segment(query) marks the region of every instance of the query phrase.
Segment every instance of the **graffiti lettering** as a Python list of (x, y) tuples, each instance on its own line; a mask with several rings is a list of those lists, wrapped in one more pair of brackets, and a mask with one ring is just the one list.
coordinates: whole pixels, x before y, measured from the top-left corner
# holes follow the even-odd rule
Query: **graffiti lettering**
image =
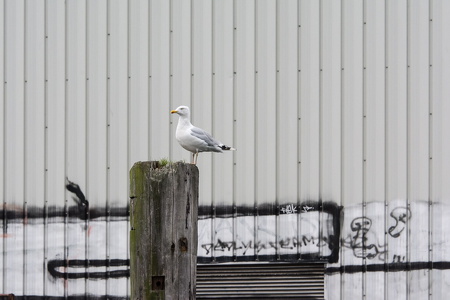
[(406, 260), (406, 256), (402, 255), (393, 255), (393, 259), (392, 262), (395, 263), (405, 262)]
[(241, 248), (246, 249), (243, 251), (243, 255), (245, 255), (246, 254), (248, 249), (251, 249), (252, 241), (249, 241), (247, 244), (243, 242), (240, 243), (244, 246)]
[(206, 253), (204, 254), (208, 255), (210, 252), (213, 245), (212, 243), (208, 244), (202, 244), (201, 247), (206, 250)]
[(303, 211), (303, 212), (307, 212), (311, 210), (315, 210), (313, 209), (315, 208), (307, 205), (305, 205), (302, 207)]
[(296, 238), (291, 238), (293, 239), (288, 238), (285, 240), (281, 240), (279, 243), (281, 248), (288, 249), (294, 249), (296, 247), (297, 243), (297, 242)]
[(398, 207), (394, 209), (393, 209), (390, 215), (395, 221), (395, 225), (390, 227), (389, 229), (389, 233), (392, 237), (397, 238), (401, 235), (406, 226), (406, 222), (411, 218), (411, 213), (409, 209), (405, 207)]
[(384, 246), (378, 244), (377, 239), (375, 235), (371, 230), (372, 224), (372, 219), (365, 217), (360, 217), (353, 219), (350, 225), (351, 230), (356, 234), (348, 236), (342, 242), (343, 246), (351, 248), (355, 257), (362, 258), (373, 259), (380, 254), (384, 253)]
[(354, 235), (351, 244), (355, 257), (366, 258), (373, 259), (378, 253), (377, 247), (373, 244), (367, 244), (368, 239), (366, 235), (369, 231), (373, 222), (370, 219), (365, 217), (360, 217), (362, 218), (357, 218), (352, 221), (351, 226), (352, 231), (356, 232), (356, 235)]
[(322, 238), (305, 235), (300, 237), (300, 243), (298, 242), (298, 238), (296, 237), (281, 239), (277, 242), (269, 241), (266, 242), (260, 241), (254, 244), (250, 241), (240, 241), (240, 246), (238, 246), (236, 242), (232, 241), (228, 241), (226, 242), (219, 240), (214, 244), (210, 243), (200, 244), (201, 248), (205, 250), (205, 255), (209, 255), (212, 248), (214, 251), (227, 252), (231, 252), (235, 250), (243, 250), (243, 254), (246, 254), (249, 249), (256, 250), (256, 253), (260, 253), (262, 250), (269, 249), (291, 249), (289, 250), (295, 249), (298, 247), (304, 247), (313, 245), (318, 248), (326, 246), (330, 246), (327, 238)]
[[(405, 231), (407, 222), (411, 219), (412, 214), (410, 209), (402, 205), (391, 208), (390, 215), (393, 225), (386, 227), (384, 218), (377, 218), (375, 215), (375, 220), (367, 216), (359, 217), (354, 218), (346, 228), (352, 231), (345, 234), (345, 228), (341, 241), (341, 245), (345, 248), (351, 249), (352, 253), (354, 257), (372, 259), (377, 258), (383, 262), (388, 254), (386, 244), (390, 244), (386, 237), (397, 239), (406, 238), (403, 233)], [(388, 259), (394, 263), (400, 263), (405, 262), (406, 255), (396, 249), (396, 252), (389, 255)], [(405, 203), (400, 201), (400, 204)]]
[(339, 217), (341, 208), (334, 203), (328, 202), (309, 202), (300, 205), (290, 204), (283, 205), (278, 212), (271, 211), (271, 207), (260, 206), (257, 210), (257, 219), (254, 214), (255, 209), (243, 207), (235, 209), (242, 215), (216, 218), (201, 215), (209, 213), (208, 209), (200, 207), (198, 212), (201, 212), (198, 224), (199, 231), (198, 242), (198, 261), (204, 263), (215, 261), (231, 261), (237, 257), (242, 261), (255, 259), (252, 255), (257, 255), (259, 259), (269, 261), (273, 259), (279, 259), (296, 260), (300, 257), (320, 258), (334, 263), (338, 258), (340, 227)]
[(286, 214), (290, 214), (297, 213), (297, 206), (294, 206), (293, 204), (290, 204), (286, 205), (286, 207), (283, 207), (279, 210), (283, 213)]
[(219, 239), (217, 243), (214, 247), (214, 250), (217, 251), (225, 251), (225, 249), (229, 251), (236, 247), (234, 241), (226, 242), (224, 242)]

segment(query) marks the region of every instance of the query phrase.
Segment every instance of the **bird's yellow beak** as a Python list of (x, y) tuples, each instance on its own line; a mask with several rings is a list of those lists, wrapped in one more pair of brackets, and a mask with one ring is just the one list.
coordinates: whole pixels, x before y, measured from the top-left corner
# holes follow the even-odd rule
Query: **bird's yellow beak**
[(179, 112), (176, 110), (171, 110), (170, 114), (171, 112), (171, 114)]

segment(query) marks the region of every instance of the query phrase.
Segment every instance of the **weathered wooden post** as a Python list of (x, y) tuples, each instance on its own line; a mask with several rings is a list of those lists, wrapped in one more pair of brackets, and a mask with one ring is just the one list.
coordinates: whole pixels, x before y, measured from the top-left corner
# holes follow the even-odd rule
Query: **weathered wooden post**
[(195, 299), (197, 243), (198, 183), (199, 175), (198, 168), (194, 165), (179, 162), (163, 166), (158, 162), (136, 162), (130, 172), (131, 223), (130, 242), (131, 299)]

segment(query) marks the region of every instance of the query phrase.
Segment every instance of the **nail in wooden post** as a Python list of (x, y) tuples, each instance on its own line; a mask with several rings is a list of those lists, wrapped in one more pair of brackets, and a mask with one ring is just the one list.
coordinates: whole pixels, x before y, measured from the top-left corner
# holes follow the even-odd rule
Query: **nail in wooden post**
[(131, 299), (195, 299), (197, 247), (197, 225), (199, 172), (195, 165), (178, 162), (162, 166), (158, 161), (135, 163), (130, 172), (131, 223), (130, 244)]

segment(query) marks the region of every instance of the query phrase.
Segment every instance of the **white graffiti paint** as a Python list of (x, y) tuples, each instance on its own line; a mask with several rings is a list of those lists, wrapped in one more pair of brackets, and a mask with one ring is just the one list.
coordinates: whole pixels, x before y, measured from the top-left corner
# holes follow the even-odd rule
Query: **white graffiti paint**
[(314, 209), (314, 207), (306, 205), (305, 205), (302, 207), (303, 211), (303, 212), (307, 212)]
[(285, 206), (280, 208), (280, 212), (284, 214), (292, 214), (297, 213), (297, 206), (296, 206), (293, 204), (289, 204)]
[[(245, 216), (234, 218), (217, 218), (213, 219), (209, 218), (199, 220), (198, 226), (199, 230), (198, 243), (198, 256), (201, 258), (218, 258), (239, 256), (243, 257), (247, 256), (266, 255), (307, 255), (315, 254), (323, 256), (330, 256), (332, 251), (329, 244), (330, 236), (334, 234), (332, 226), (323, 221), (332, 217), (327, 213), (321, 213), (314, 211), (306, 214), (282, 214), (277, 217), (272, 215), (255, 217), (251, 216)], [(283, 231), (278, 231), (277, 227), (283, 228)], [(214, 227), (214, 232), (210, 231)]]
[[(125, 217), (120, 220), (101, 218), (87, 222), (77, 219), (64, 223), (63, 218), (50, 222), (45, 230), (42, 220), (20, 220), (2, 225), (3, 235), (0, 241), (0, 251), (6, 252), (6, 259), (3, 268), (8, 277), (3, 279), (11, 289), (7, 291), (18, 295), (44, 296), (44, 285), (47, 296), (60, 297), (67, 295), (79, 295), (87, 292), (93, 295), (109, 295), (116, 299), (128, 297), (127, 293), (129, 281), (122, 271), (127, 271), (128, 247), (127, 233), (128, 222)], [(340, 267), (346, 267), (345, 281), (349, 282), (344, 289), (354, 289), (361, 285), (362, 261), (366, 267), (376, 266), (383, 273), (385, 264), (400, 265), (407, 263), (420, 268), (410, 271), (409, 277), (416, 283), (410, 291), (427, 291), (429, 250), (433, 250), (432, 260), (440, 269), (433, 271), (433, 278), (443, 286), (450, 286), (450, 270), (446, 267), (450, 245), (450, 234), (443, 222), (450, 213), (450, 207), (436, 202), (431, 209), (428, 202), (398, 200), (387, 203), (374, 202), (343, 208), (340, 242), (335, 246), (340, 247), (339, 262), (327, 265), (328, 269), (338, 268), (337, 272), (330, 272), (327, 278), (326, 290), (336, 290), (340, 284)], [(334, 215), (313, 209), (304, 210), (305, 205), (299, 205), (296, 213), (273, 215), (205, 218), (199, 220), (198, 258), (207, 258), (244, 260), (249, 257), (266, 256), (271, 260), (288, 255), (316, 255), (323, 258), (332, 253), (331, 237), (336, 234), (330, 224)], [(392, 272), (386, 275), (392, 288), (404, 285), (406, 272)], [(384, 285), (385, 276), (369, 272), (365, 275), (373, 284)], [(108, 266), (94, 263), (108, 260), (122, 260), (122, 266)], [(26, 282), (37, 282), (25, 286), (22, 280), (13, 280), (21, 277), (26, 268)], [(80, 267), (87, 258), (91, 263), (89, 268)], [(106, 280), (106, 273), (121, 275)], [(65, 260), (72, 262), (68, 267), (60, 264)], [(82, 273), (99, 275), (88, 278)], [(433, 225), (433, 237), (428, 236)], [(67, 279), (57, 274), (69, 274)], [(336, 299), (330, 295), (327, 299)]]
[[(91, 220), (87, 227), (85, 222), (77, 222), (65, 224), (61, 222), (53, 222), (48, 224), (46, 230), (42, 221), (25, 223), (21, 222), (7, 224), (9, 233), (0, 240), (0, 253), (6, 250), (7, 261), (3, 266), (4, 272), (9, 275), (5, 279), (9, 288), (7, 292), (17, 295), (64, 297), (65, 293), (72, 295), (79, 295), (87, 292), (92, 295), (108, 295), (115, 299), (120, 298), (126, 299), (129, 281), (127, 276), (129, 267), (128, 258), (127, 219), (119, 221)], [(107, 265), (107, 260), (120, 261), (120, 265)], [(60, 262), (60, 266), (51, 269), (51, 262)], [(24, 280), (13, 280), (25, 276), (29, 284), (24, 285)], [(119, 274), (115, 278), (109, 277), (108, 273)], [(81, 262), (81, 266), (73, 264), (70, 268), (71, 262)], [(86, 267), (86, 259), (90, 260), (90, 267)], [(64, 262), (68, 262), (70, 267), (64, 267)], [(29, 242), (24, 244), (24, 237)], [(24, 268), (28, 271), (23, 275)], [(56, 277), (52, 274), (62, 274)], [(85, 274), (90, 274), (90, 280)], [(95, 262), (101, 262), (100, 266)]]

